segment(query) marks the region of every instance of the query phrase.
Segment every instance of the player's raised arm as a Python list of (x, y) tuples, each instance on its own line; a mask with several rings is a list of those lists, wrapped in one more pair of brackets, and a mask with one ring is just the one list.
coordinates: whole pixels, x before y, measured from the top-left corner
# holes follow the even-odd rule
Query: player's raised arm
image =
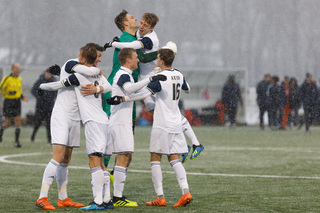
[(129, 93), (132, 93), (137, 91), (141, 89), (145, 86), (151, 82), (160, 81), (164, 81), (166, 80), (166, 76), (161, 74), (153, 76), (152, 76), (149, 78), (147, 78), (135, 83), (130, 82), (130, 78), (129, 75), (125, 74), (123, 74), (119, 79), (117, 83), (117, 85), (121, 87)]

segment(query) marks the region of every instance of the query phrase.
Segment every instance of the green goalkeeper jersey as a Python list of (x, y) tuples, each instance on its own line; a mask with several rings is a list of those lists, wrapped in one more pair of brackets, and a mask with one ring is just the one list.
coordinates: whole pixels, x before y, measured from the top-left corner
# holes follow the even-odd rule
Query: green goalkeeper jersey
[[(113, 65), (112, 70), (107, 80), (112, 85), (114, 77), (116, 73), (120, 68), (121, 67), (120, 63), (118, 59), (118, 56), (120, 49), (116, 48), (114, 51), (113, 58)], [(111, 97), (111, 92), (107, 92), (109, 93), (104, 93), (103, 97), (103, 101), (102, 106), (103, 104), (103, 109), (109, 117), (110, 115), (110, 106), (106, 101), (106, 99)], [(120, 42), (131, 42), (136, 40), (136, 37), (126, 32), (122, 32), (124, 33), (119, 37)], [(138, 79), (138, 74), (139, 76), (138, 70), (134, 70), (132, 73), (132, 75), (135, 81), (139, 80)], [(137, 119), (136, 118), (136, 109), (134, 104), (133, 113), (133, 120)]]

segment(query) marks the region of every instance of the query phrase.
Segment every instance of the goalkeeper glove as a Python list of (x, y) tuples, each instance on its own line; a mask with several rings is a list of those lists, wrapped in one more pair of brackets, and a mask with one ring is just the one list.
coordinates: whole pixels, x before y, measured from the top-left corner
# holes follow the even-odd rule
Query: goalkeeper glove
[(108, 42), (104, 45), (104, 49), (106, 50), (108, 48), (112, 47), (112, 43), (115, 42), (119, 42), (119, 38), (118, 37), (114, 37), (112, 41)]
[(110, 105), (117, 105), (124, 101), (124, 97), (120, 96), (113, 96), (113, 97), (106, 99), (107, 103)]
[(161, 81), (166, 81), (167, 79), (168, 78), (164, 75), (160, 74), (158, 75), (152, 76), (149, 78), (150, 82)]
[(56, 64), (54, 65), (53, 65), (48, 68), (48, 72), (54, 75), (58, 75), (59, 77), (60, 73), (60, 66)]

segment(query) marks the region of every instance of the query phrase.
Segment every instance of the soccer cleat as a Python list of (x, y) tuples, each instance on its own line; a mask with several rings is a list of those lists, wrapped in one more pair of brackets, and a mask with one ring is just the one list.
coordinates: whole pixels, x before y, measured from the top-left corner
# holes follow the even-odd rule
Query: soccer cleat
[(188, 155), (191, 149), (191, 148), (188, 144), (188, 153), (182, 154), (182, 163), (185, 163), (188, 158)]
[(79, 208), (79, 210), (104, 210), (105, 208), (103, 203), (99, 205), (100, 204), (96, 204), (94, 201), (92, 202), (87, 206)]
[(48, 197), (44, 197), (42, 198), (37, 200), (36, 205), (38, 207), (45, 210), (55, 210), (55, 207), (50, 204), (48, 200)]
[(166, 201), (164, 197), (162, 199), (156, 198), (155, 200), (148, 202), (146, 202), (146, 205), (149, 206), (166, 206)]
[(131, 201), (127, 199), (124, 196), (120, 198), (116, 197), (113, 197), (113, 203), (115, 207), (136, 207), (138, 206), (137, 202)]
[(182, 196), (177, 202), (174, 206), (175, 207), (185, 207), (186, 205), (191, 203), (192, 201), (192, 197), (189, 191), (187, 194), (183, 195)]
[(198, 146), (193, 145), (193, 152), (191, 154), (190, 160), (192, 160), (199, 156), (200, 154), (204, 149), (204, 148), (201, 144)]
[(114, 207), (112, 200), (111, 199), (108, 203), (104, 202), (103, 205), (104, 203), (104, 208), (107, 209), (113, 209)]
[(83, 204), (72, 201), (70, 198), (67, 198), (63, 200), (59, 199), (57, 205), (59, 207), (84, 207), (84, 205)]

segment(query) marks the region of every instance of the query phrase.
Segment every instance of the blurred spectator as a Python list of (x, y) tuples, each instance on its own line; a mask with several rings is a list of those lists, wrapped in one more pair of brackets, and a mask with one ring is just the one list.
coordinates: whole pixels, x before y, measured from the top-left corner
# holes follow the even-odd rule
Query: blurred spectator
[(147, 110), (147, 108), (145, 104), (142, 104), (142, 111), (140, 113), (138, 121), (139, 126), (150, 126), (152, 124), (153, 120), (153, 114)]
[(287, 125), (288, 119), (290, 112), (290, 107), (289, 98), (290, 100), (289, 93), (289, 84), (290, 80), (289, 76), (285, 76), (284, 79), (284, 80), (281, 85), (281, 88), (282, 86), (284, 92), (283, 103), (282, 120), (281, 127), (279, 128), (285, 130)]
[[(256, 88), (257, 98), (256, 100), (259, 107), (259, 114), (260, 128), (263, 129), (264, 129), (264, 113), (267, 112), (268, 112), (269, 104), (269, 90), (271, 85), (270, 78), (271, 78), (270, 74), (265, 74), (264, 77), (264, 79), (257, 84)], [(268, 115), (269, 117), (269, 114)]]
[(229, 76), (226, 83), (225, 84), (222, 91), (222, 104), (227, 107), (228, 120), (230, 127), (234, 127), (235, 123), (236, 119), (235, 121), (238, 106), (238, 102), (240, 102), (241, 106), (243, 104), (241, 94), (239, 85), (235, 82), (235, 78), (234, 75), (229, 75)]
[(294, 127), (295, 126), (297, 126), (299, 122), (299, 116), (298, 111), (301, 105), (300, 106), (299, 93), (299, 88), (298, 83), (296, 78), (292, 77), (290, 80), (289, 85), (289, 96), (290, 112), (288, 120), (288, 125), (290, 128), (293, 122)]
[(35, 96), (36, 100), (36, 108), (35, 113), (34, 128), (31, 137), (31, 139), (32, 143), (35, 139), (36, 134), (43, 120), (45, 123), (47, 134), (47, 141), (50, 145), (51, 144), (51, 140), (50, 123), (51, 115), (57, 93), (56, 91), (50, 91), (42, 90), (39, 88), (40, 84), (45, 83), (54, 82), (55, 80), (52, 73), (50, 72), (49, 67), (39, 78), (34, 84), (31, 90), (31, 93)]
[(310, 126), (312, 123), (314, 115), (314, 108), (316, 104), (318, 96), (317, 86), (316, 85), (312, 78), (312, 76), (310, 73), (306, 73), (306, 78), (304, 82), (301, 86), (299, 90), (299, 94), (300, 100), (303, 106), (304, 112), (304, 119), (306, 127), (306, 132), (310, 134)]
[(14, 124), (16, 128), (15, 131), (15, 141), (14, 146), (20, 148), (21, 146), (19, 141), (21, 122), (21, 100), (26, 101), (28, 100), (23, 96), (22, 85), (22, 80), (19, 76), (20, 70), (20, 63), (14, 63), (11, 67), (11, 74), (4, 76), (1, 81), (0, 86), (0, 90), (4, 98), (3, 109), (3, 113), (5, 117), (4, 121), (0, 127), (0, 143), (2, 140), (4, 129), (10, 126), (12, 118), (14, 119)]
[(280, 124), (282, 120), (282, 111), (284, 96), (285, 98), (284, 89), (280, 86), (278, 85), (279, 79), (279, 77), (277, 76), (272, 76), (271, 80), (272, 84), (272, 88), (271, 86), (269, 93), (270, 103), (269, 114), (270, 112), (270, 118), (269, 123), (270, 121), (270, 127), (272, 130), (277, 129), (278, 129)]

